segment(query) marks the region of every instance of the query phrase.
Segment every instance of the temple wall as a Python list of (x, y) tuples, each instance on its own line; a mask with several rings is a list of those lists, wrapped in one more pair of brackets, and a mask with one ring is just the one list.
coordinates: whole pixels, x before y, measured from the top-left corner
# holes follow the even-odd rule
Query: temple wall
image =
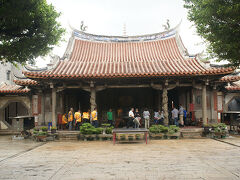
[(9, 127), (5, 124), (7, 123), (5, 120), (5, 109), (9, 104), (9, 107), (11, 111), (9, 111), (9, 117), (16, 116), (16, 107), (14, 103), (15, 102), (19, 102), (18, 107), (18, 116), (27, 115), (31, 115), (31, 101), (29, 96), (2, 96), (4, 97), (0, 97), (0, 129), (6, 129)]
[[(43, 96), (42, 94), (41, 107), (41, 113), (37, 115), (38, 121), (38, 125), (43, 126), (47, 126), (49, 122), (52, 122), (52, 99), (51, 92), (47, 92), (46, 94), (45, 92)], [(62, 114), (63, 110), (63, 104), (62, 97), (61, 93), (57, 93), (57, 99), (56, 114)]]
[[(207, 90), (207, 115), (208, 123), (216, 123), (217, 121), (217, 113), (214, 109), (214, 103), (213, 90)], [(202, 119), (202, 91), (203, 90), (195, 89), (195, 102), (194, 107), (195, 113), (195, 117), (197, 120)]]

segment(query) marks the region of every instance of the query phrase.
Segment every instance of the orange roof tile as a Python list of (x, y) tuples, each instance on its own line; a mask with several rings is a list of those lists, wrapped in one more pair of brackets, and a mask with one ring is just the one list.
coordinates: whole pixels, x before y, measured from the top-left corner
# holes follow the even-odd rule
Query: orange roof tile
[[(120, 37), (119, 41), (115, 40), (114, 37), (107, 39), (107, 36), (101, 37), (105, 40), (99, 40), (99, 36), (84, 34), (80, 37), (75, 33), (68, 49), (71, 49), (68, 58), (59, 62), (56, 67), (51, 70), (37, 72), (25, 71), (24, 75), (30, 78), (47, 78), (58, 79), (67, 78), (65, 79), (74, 78), (103, 78), (126, 77), (145, 77), (178, 76), (212, 75), (221, 74), (228, 74), (233, 72), (234, 68), (210, 68), (208, 69), (194, 57), (189, 57), (177, 33), (170, 33), (166, 35), (161, 34), (157, 35), (143, 37), (144, 36), (135, 37), (131, 37), (124, 41), (124, 37)], [(91, 37), (88, 39), (84, 36)]]
[(24, 90), (21, 86), (15, 85), (9, 85), (5, 83), (1, 83), (3, 84), (0, 84), (0, 94), (19, 94), (28, 93), (30, 90), (28, 88), (24, 88)]
[(22, 86), (27, 86), (32, 85), (33, 86), (38, 85), (38, 82), (34, 80), (26, 79), (22, 79), (20, 80), (14, 80), (12, 81), (16, 83), (15, 84)]

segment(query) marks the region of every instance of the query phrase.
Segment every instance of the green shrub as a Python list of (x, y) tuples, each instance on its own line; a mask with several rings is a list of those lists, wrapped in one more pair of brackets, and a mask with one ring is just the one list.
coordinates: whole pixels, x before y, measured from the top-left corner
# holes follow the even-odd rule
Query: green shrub
[(178, 127), (175, 125), (170, 125), (168, 129), (168, 133), (171, 134), (177, 133), (179, 131), (179, 127)]
[(152, 125), (149, 129), (150, 132), (155, 134), (162, 133), (167, 133), (168, 131), (168, 127), (166, 127), (162, 125)]
[(213, 132), (216, 133), (226, 133), (228, 131), (227, 128), (226, 124), (222, 123), (217, 123), (219, 124), (213, 124), (212, 128), (213, 126)]
[(52, 127), (51, 130), (57, 130), (57, 128), (56, 127)]
[(80, 128), (80, 133), (83, 134), (89, 135), (92, 134), (101, 134), (103, 132), (103, 128), (96, 128), (89, 123), (84, 123)]
[(107, 127), (105, 131), (106, 134), (112, 134), (112, 130), (114, 129), (113, 125), (112, 127)]
[(95, 128), (94, 133), (95, 134), (102, 134), (104, 129), (102, 128)]
[(47, 131), (48, 129), (48, 127), (44, 127), (46, 126), (42, 127), (41, 128), (42, 131)]
[(36, 135), (39, 136), (46, 136), (47, 134), (48, 133), (43, 131), (41, 132), (40, 132)]
[(39, 131), (39, 128), (38, 127), (34, 127), (33, 131), (34, 130), (35, 131)]

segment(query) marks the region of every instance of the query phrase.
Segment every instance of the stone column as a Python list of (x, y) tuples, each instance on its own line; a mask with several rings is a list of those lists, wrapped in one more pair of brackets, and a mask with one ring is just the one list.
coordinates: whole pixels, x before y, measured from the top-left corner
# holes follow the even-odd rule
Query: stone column
[(45, 116), (45, 93), (42, 92), (41, 95), (41, 106), (42, 120), (43, 125), (46, 125)]
[(206, 84), (203, 84), (202, 87), (202, 116), (204, 126), (206, 123), (207, 125), (207, 103), (206, 88)]
[(93, 111), (96, 106), (96, 90), (93, 86), (90, 91), (90, 103), (91, 113)]
[(52, 88), (52, 126), (55, 127), (56, 127), (56, 121), (57, 123), (56, 118), (56, 88)]
[(168, 125), (169, 121), (168, 116), (168, 94), (166, 85), (163, 85), (162, 100), (162, 104), (164, 115), (164, 125)]

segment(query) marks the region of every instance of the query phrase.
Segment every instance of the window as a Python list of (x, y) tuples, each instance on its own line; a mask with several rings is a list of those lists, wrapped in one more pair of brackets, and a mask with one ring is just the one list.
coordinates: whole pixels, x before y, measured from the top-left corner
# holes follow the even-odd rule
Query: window
[(7, 80), (11, 81), (10, 80), (10, 76), (11, 72), (9, 69), (7, 72)]

